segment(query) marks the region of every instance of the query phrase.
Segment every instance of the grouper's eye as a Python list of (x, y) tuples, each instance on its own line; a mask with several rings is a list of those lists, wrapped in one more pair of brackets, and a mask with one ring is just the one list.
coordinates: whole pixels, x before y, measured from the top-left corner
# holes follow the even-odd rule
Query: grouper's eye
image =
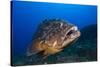
[(67, 34), (67, 35), (71, 35), (74, 31), (75, 30), (70, 30)]

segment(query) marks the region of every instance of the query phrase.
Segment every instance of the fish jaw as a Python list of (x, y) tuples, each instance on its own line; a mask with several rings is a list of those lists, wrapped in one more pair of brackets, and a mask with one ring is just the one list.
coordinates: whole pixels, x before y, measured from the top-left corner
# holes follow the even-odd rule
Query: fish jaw
[[(70, 45), (68, 44), (72, 42), (76, 39), (79, 38), (81, 34), (77, 27), (75, 26), (70, 29), (68, 31), (62, 44), (62, 47), (64, 47), (68, 45)], [(68, 33), (71, 31), (72, 31), (74, 32), (69, 35)]]

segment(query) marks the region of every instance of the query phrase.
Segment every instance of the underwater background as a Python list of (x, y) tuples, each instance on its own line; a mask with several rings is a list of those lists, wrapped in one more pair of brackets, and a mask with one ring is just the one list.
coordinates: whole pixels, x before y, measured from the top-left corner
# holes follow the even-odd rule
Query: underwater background
[[(97, 6), (90, 5), (86, 5), (64, 4), (53, 3), (39, 2), (35, 2), (17, 1), (11, 1), (11, 26), (12, 30), (11, 45), (11, 65), (27, 65), (42, 64), (63, 63), (67, 62), (67, 63), (71, 62), (75, 62), (92, 61), (96, 61), (97, 59)], [(37, 58), (34, 56), (33, 55), (32, 60), (26, 57), (26, 53), (28, 46), (31, 42), (34, 34), (38, 26), (43, 20), (47, 19), (47, 20), (51, 19), (55, 19), (57, 18), (62, 19), (68, 21), (73, 24), (75, 24), (79, 28), (81, 32), (81, 36), (78, 41), (73, 44), (70, 46), (64, 49), (63, 51), (56, 54), (48, 57), (47, 59), (43, 60), (42, 61), (40, 57)]]

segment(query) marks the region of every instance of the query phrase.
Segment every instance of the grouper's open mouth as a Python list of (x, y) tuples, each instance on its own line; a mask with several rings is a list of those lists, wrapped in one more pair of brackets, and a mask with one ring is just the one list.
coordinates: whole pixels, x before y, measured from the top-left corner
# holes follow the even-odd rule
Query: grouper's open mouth
[(80, 36), (80, 32), (77, 27), (78, 26), (73, 26), (73, 27), (69, 29), (66, 33), (66, 35), (64, 41), (62, 45), (64, 46), (64, 45), (68, 44), (68, 41), (70, 43), (71, 42)]
[(75, 26), (70, 29), (68, 31), (66, 35), (66, 37), (75, 38), (79, 37), (80, 35), (80, 33), (77, 27)]

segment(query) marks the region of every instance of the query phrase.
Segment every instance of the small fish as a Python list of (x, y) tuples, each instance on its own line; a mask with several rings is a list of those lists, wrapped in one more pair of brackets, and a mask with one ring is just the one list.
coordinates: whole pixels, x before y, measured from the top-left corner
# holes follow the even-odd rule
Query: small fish
[(36, 34), (34, 35), (35, 37), (33, 40), (31, 45), (30, 46), (29, 48), (28, 46), (27, 56), (29, 56), (40, 53), (41, 51), (42, 53), (43, 54), (45, 58), (50, 55), (55, 54), (63, 50), (64, 48), (65, 47), (71, 43), (78, 38), (79, 38), (81, 33), (80, 32), (77, 27), (76, 25), (75, 27), (75, 25), (65, 21), (58, 19), (53, 19), (49, 20), (43, 21), (43, 23), (41, 23), (38, 27)]

